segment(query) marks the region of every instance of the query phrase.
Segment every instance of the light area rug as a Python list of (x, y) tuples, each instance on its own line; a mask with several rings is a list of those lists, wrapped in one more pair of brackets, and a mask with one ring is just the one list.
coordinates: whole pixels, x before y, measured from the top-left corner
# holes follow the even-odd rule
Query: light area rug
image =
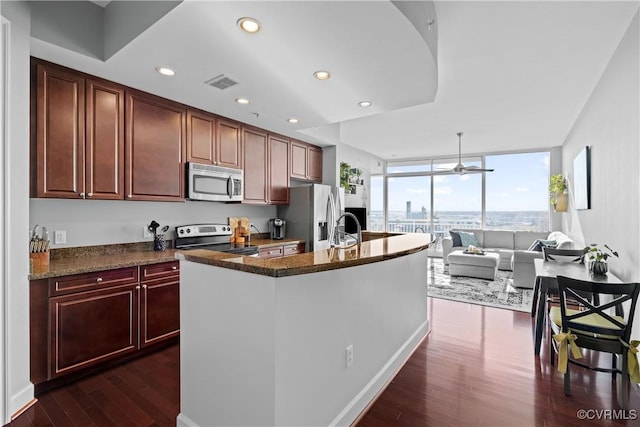
[(448, 269), (441, 258), (429, 258), (428, 269), (428, 282), (427, 291), (429, 297), (445, 299), (518, 311), (530, 312), (533, 289), (513, 288), (513, 272), (498, 270), (495, 281), (468, 277), (451, 277), (448, 273)]

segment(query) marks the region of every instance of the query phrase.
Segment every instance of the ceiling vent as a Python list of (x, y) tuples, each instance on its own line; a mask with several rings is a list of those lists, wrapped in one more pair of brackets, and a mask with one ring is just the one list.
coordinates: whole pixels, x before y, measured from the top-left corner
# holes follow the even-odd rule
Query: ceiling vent
[(223, 90), (229, 87), (236, 85), (238, 82), (235, 81), (228, 77), (226, 77), (223, 73), (205, 82), (205, 84), (215, 87), (221, 90)]

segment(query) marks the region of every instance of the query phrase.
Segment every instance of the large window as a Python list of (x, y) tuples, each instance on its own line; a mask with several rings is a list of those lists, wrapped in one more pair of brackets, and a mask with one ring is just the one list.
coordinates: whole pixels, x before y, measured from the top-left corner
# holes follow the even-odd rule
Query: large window
[(461, 159), (465, 166), (474, 166), (494, 169), (494, 172), (465, 174), (461, 175), (437, 173), (452, 168), (457, 164), (458, 159), (430, 159), (389, 162), (384, 176), (372, 176), (371, 207), (371, 229), (406, 232), (423, 231), (435, 233), (439, 240), (448, 234), (448, 230), (458, 228), (477, 228), (548, 231), (549, 227), (548, 181), (549, 177), (549, 151), (528, 153), (515, 153), (470, 157)]
[(549, 230), (549, 207), (548, 194), (549, 172), (549, 152), (537, 152), (486, 156), (486, 167), (495, 169), (494, 173), (486, 173), (486, 203), (485, 228), (497, 229), (545, 231)]

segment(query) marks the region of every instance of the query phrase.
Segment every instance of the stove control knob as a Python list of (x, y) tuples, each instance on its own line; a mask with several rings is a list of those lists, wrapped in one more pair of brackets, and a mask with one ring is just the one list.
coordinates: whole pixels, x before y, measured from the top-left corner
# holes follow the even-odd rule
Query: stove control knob
[(191, 233), (191, 229), (189, 228), (187, 228), (186, 231), (187, 234)]
[(184, 234), (184, 229), (180, 229), (179, 234)]

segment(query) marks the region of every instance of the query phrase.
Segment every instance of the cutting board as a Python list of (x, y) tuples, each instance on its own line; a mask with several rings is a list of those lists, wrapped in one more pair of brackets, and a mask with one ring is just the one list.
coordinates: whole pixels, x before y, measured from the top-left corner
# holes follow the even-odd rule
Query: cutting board
[[(250, 221), (248, 217), (229, 217), (228, 222), (231, 229), (232, 233), (230, 240), (232, 242), (244, 243), (244, 236), (250, 235)], [(238, 238), (241, 237), (241, 239)]]

